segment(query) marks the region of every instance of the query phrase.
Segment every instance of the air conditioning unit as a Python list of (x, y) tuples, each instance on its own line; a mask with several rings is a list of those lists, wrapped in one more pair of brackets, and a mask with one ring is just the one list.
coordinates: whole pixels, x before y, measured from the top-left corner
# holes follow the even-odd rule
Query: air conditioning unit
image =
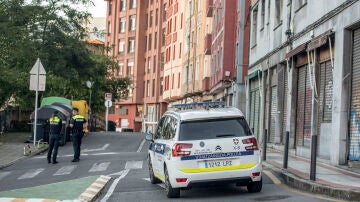
[(230, 76), (230, 71), (225, 71), (225, 76), (228, 77)]

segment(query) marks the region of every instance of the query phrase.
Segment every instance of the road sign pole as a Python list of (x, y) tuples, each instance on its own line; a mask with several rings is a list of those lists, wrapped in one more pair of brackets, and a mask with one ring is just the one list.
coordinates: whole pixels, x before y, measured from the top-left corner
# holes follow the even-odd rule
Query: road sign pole
[(108, 132), (108, 113), (109, 107), (106, 106), (106, 132)]
[(37, 133), (36, 135), (37, 129), (37, 113), (38, 101), (38, 97), (39, 81), (40, 67), (40, 63), (36, 63), (38, 64), (37, 67), (37, 71), (36, 80), (37, 78), (36, 84), (36, 88), (35, 105), (35, 115), (34, 119), (35, 117), (34, 124), (34, 138), (33, 143), (35, 148), (36, 146), (36, 139)]

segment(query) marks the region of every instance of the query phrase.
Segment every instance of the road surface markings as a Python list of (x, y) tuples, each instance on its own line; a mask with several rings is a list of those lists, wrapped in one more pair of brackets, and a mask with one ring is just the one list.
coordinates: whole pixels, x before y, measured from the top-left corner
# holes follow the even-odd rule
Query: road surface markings
[(102, 148), (92, 149), (86, 149), (82, 150), (82, 152), (86, 152), (99, 151), (106, 150), (107, 148), (108, 146), (109, 148), (109, 144), (105, 144)]
[(69, 165), (71, 166), (64, 166), (59, 169), (54, 175), (54, 176), (63, 175), (67, 175), (71, 173), (77, 166), (73, 165)]
[(272, 180), (274, 184), (278, 185), (282, 183), (281, 182), (274, 174), (269, 171), (265, 170), (262, 171)]
[(104, 196), (100, 202), (105, 202), (110, 198), (114, 191), (116, 187), (120, 180), (124, 178), (128, 173), (131, 170), (124, 170), (119, 173), (121, 175), (117, 178), (116, 178), (110, 187), (108, 191), (105, 196)]
[(1, 172), (0, 175), (0, 180), (1, 180), (10, 174), (12, 172)]
[(18, 178), (19, 179), (27, 179), (32, 178), (36, 176), (43, 171), (45, 170), (42, 168), (38, 168), (40, 169), (32, 169), (27, 172)]
[(104, 162), (102, 163), (97, 163), (93, 164), (93, 165), (89, 171), (89, 172), (93, 172), (104, 171), (107, 169), (110, 164), (110, 162)]
[(125, 167), (125, 169), (142, 169), (143, 161), (127, 161)]
[[(158, 183), (157, 185), (165, 189), (165, 187), (164, 183)], [(142, 178), (145, 180), (150, 182), (150, 178)]]
[(138, 150), (136, 151), (139, 152), (141, 151), (143, 146), (145, 142), (145, 140), (144, 138), (139, 146)]

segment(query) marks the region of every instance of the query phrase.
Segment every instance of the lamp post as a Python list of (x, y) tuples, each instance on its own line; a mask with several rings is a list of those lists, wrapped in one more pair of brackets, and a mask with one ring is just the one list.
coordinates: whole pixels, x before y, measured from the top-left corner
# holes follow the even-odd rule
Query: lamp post
[(92, 87), (94, 83), (94, 81), (89, 80), (87, 81), (86, 82), (87, 87), (90, 89), (89, 103), (88, 118), (88, 129), (90, 132), (91, 126), (90, 128), (91, 122), (90, 120), (91, 116), (91, 101), (92, 91)]

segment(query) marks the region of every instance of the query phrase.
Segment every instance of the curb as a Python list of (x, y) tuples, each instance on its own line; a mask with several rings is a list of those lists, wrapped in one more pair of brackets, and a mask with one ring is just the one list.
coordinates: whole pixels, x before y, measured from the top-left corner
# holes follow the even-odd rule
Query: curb
[(101, 191), (109, 181), (111, 178), (112, 177), (102, 175), (83, 192), (78, 198), (79, 200), (83, 201), (90, 202), (94, 201)]
[(288, 172), (287, 170), (278, 168), (266, 162), (262, 162), (264, 167), (268, 168), (281, 176), (285, 183), (291, 187), (305, 191), (318, 194), (328, 195), (328, 196), (344, 200), (351, 201), (358, 201), (360, 197), (360, 192), (356, 190), (352, 190), (341, 188), (333, 187), (321, 184), (308, 180), (300, 178), (297, 176), (293, 174)]

